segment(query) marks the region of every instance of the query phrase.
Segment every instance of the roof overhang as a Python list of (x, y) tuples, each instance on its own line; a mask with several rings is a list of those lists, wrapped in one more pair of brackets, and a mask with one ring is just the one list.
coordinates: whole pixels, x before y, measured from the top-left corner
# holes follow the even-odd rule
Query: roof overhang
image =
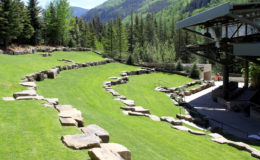
[[(176, 25), (177, 29), (180, 29), (194, 26), (203, 25), (207, 25), (211, 23), (215, 23), (219, 22), (223, 24), (224, 22), (228, 23), (229, 21), (233, 21), (231, 22), (234, 23), (234, 21), (241, 21), (241, 19), (236, 19), (241, 17), (238, 16), (241, 15), (249, 13), (253, 11), (260, 11), (260, 3), (256, 3), (236, 4), (231, 4), (228, 2), (223, 4), (222, 4), (213, 8), (200, 13), (193, 16), (187, 18), (183, 20), (178, 22)], [(223, 21), (221, 20), (224, 19)]]
[(224, 4), (218, 6), (200, 13), (185, 19), (177, 23), (177, 29), (179, 29), (196, 25), (203, 23), (216, 18), (225, 16), (225, 15), (229, 14), (230, 10), (232, 6), (228, 3), (224, 3)]

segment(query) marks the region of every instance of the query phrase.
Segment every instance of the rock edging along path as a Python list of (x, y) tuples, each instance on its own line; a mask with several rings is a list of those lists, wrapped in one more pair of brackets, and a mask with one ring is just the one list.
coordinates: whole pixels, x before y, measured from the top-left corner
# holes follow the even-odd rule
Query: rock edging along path
[[(199, 124), (203, 124), (203, 120), (199, 118), (193, 118), (185, 109), (186, 115), (177, 114), (176, 117), (185, 121), (177, 120), (172, 117), (166, 117), (164, 116), (159, 118), (159, 117), (150, 113), (149, 109), (146, 109), (140, 106), (136, 106), (134, 100), (128, 100), (125, 96), (121, 95), (112, 88), (113, 85), (125, 84), (129, 81), (129, 77), (127, 76), (134, 75), (148, 74), (156, 71), (153, 69), (147, 68), (143, 68), (136, 71), (132, 71), (128, 72), (124, 71), (121, 74), (122, 77), (110, 77), (110, 79), (116, 79), (112, 81), (105, 81), (103, 84), (103, 88), (108, 92), (115, 96), (114, 100), (118, 100), (125, 104), (126, 106), (120, 108), (125, 115), (134, 116), (144, 116), (149, 118), (154, 121), (164, 121), (172, 124), (171, 128), (191, 133), (192, 134), (201, 136), (203, 135), (207, 135), (205, 132), (193, 130), (189, 128), (182, 125), (182, 122), (188, 121), (194, 123)], [(214, 82), (211, 81), (205, 82), (196, 88), (191, 89), (189, 93), (185, 92), (179, 92), (179, 89), (191, 86), (199, 83), (199, 81), (195, 81), (176, 88), (169, 89), (165, 87), (157, 87), (156, 90), (162, 92), (167, 93), (169, 97), (173, 100), (173, 103), (179, 105), (179, 103), (171, 95), (178, 91), (176, 94), (179, 96), (186, 95), (194, 94), (201, 91), (214, 85)], [(224, 137), (216, 133), (208, 134), (208, 136), (214, 137), (210, 140), (222, 144), (227, 144), (240, 150), (244, 150), (250, 153), (252, 157), (260, 159), (260, 151), (242, 142), (237, 142), (225, 139)]]
[(34, 81), (42, 81), (46, 78), (55, 79), (58, 74), (62, 71), (67, 70), (74, 69), (91, 66), (102, 65), (108, 63), (115, 62), (109, 59), (97, 62), (77, 63), (72, 65), (58, 66), (53, 68), (49, 70), (37, 72), (26, 76), (22, 80), (21, 85), (27, 87), (27, 90), (22, 91), (14, 93), (12, 97), (3, 97), (3, 100), (7, 101), (18, 100), (43, 100), (47, 102), (42, 104), (47, 107), (55, 108), (58, 112), (59, 120), (62, 126), (75, 126), (81, 130), (83, 134), (69, 135), (61, 136), (61, 140), (67, 147), (78, 150), (79, 149), (92, 149), (88, 151), (89, 155), (92, 160), (131, 160), (131, 152), (125, 147), (119, 144), (113, 143), (109, 143), (109, 133), (98, 125), (92, 124), (85, 127), (84, 120), (80, 111), (70, 105), (60, 105), (58, 98), (46, 98), (37, 94), (37, 86)]

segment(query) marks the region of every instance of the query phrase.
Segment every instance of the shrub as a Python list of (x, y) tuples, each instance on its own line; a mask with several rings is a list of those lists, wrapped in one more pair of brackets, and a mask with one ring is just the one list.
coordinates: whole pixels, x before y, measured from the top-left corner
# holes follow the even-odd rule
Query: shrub
[(177, 63), (176, 70), (179, 71), (183, 71), (184, 68), (180, 59), (177, 61)]
[(133, 65), (134, 63), (134, 61), (132, 56), (131, 53), (127, 59), (126, 63), (129, 65)]
[(256, 88), (260, 88), (260, 65), (252, 63), (250, 63), (250, 67), (249, 67), (251, 82), (251, 87)]
[(194, 63), (191, 69), (190, 73), (190, 77), (195, 79), (199, 79), (200, 77), (200, 71), (197, 65), (197, 64)]

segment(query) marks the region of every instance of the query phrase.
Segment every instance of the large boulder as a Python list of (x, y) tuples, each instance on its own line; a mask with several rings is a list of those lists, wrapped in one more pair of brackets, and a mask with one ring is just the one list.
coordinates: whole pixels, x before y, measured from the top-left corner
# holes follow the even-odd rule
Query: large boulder
[(94, 148), (90, 150), (89, 149), (88, 153), (91, 159), (92, 160), (124, 160), (120, 155), (111, 151), (107, 149), (101, 148)]
[(45, 78), (44, 73), (40, 72), (39, 72), (35, 74), (35, 80), (38, 81), (43, 81)]
[(54, 69), (49, 70), (47, 73), (48, 78), (53, 79), (55, 79), (59, 72), (59, 69), (58, 68), (54, 68)]
[(74, 135), (70, 135), (62, 136), (61, 140), (67, 147), (75, 149), (87, 149), (91, 148), (100, 147), (101, 140), (98, 136), (91, 134), (78, 134)]
[(129, 150), (124, 146), (120, 144), (114, 143), (104, 143), (100, 145), (102, 149), (103, 148), (109, 150), (115, 153), (117, 153), (123, 158), (126, 160), (131, 160), (131, 154), (130, 150)]
[(58, 116), (64, 118), (71, 118), (75, 120), (78, 124), (78, 127), (83, 127), (84, 125), (84, 120), (82, 116), (80, 111), (74, 108), (73, 108), (69, 110), (64, 110), (59, 113)]
[(99, 126), (94, 124), (90, 125), (86, 126), (88, 127), (82, 127), (81, 130), (83, 133), (88, 134), (93, 134), (97, 136), (101, 139), (103, 143), (108, 143), (109, 141), (109, 133), (105, 130)]

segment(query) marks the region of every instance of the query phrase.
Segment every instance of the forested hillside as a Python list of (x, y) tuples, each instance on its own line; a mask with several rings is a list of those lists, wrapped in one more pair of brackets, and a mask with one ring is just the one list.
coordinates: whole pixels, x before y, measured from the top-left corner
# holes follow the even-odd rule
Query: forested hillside
[[(103, 52), (105, 56), (125, 60), (130, 64), (147, 62), (158, 63), (171, 63), (180, 60), (186, 63), (190, 63), (199, 62), (206, 63), (205, 59), (198, 58), (193, 55), (189, 55), (183, 51), (186, 45), (205, 41), (203, 38), (187, 32), (175, 28), (176, 22), (194, 14), (226, 2), (225, 0), (110, 0), (103, 4), (89, 11), (87, 15), (93, 14), (87, 22), (80, 18), (76, 18), (72, 16), (68, 0), (56, 0), (50, 3), (43, 13), (37, 5), (37, 0), (32, 0), (26, 5), (17, 0), (2, 0), (0, 3), (0, 18), (3, 23), (0, 23), (0, 42), (6, 46), (12, 43), (37, 45), (42, 44), (54, 46), (59, 45), (73, 47), (88, 47)], [(231, 0), (232, 3), (248, 2), (248, 0)], [(102, 22), (102, 19), (110, 19), (106, 22)]]
[(117, 15), (120, 15), (123, 19), (129, 15), (130, 15), (131, 11), (135, 13), (140, 13), (144, 14), (149, 12), (156, 13), (160, 11), (166, 7), (172, 4), (178, 0), (108, 0), (103, 4), (91, 10), (83, 16), (84, 21), (85, 20), (89, 20), (95, 17), (99, 16), (101, 20), (102, 21), (106, 22), (110, 19), (112, 18), (116, 18)]
[(78, 7), (76, 7), (72, 6), (71, 9), (72, 12), (74, 17), (80, 17), (85, 14), (87, 14), (85, 13), (89, 10), (84, 8)]
[[(185, 14), (186, 13), (191, 14), (193, 11), (198, 10), (202, 10), (227, 2), (226, 0), (109, 0), (104, 3), (103, 4), (92, 9), (84, 15), (83, 14), (83, 19), (85, 20), (89, 20), (96, 17), (100, 17), (101, 21), (107, 22), (110, 18), (115, 19), (119, 14), (123, 20), (125, 17), (128, 21), (129, 20), (129, 16), (131, 13), (131, 9), (136, 15), (137, 13), (145, 15), (150, 12), (151, 13), (159, 15), (163, 15), (165, 17), (173, 16), (174, 15), (179, 15), (175, 13), (181, 13)], [(251, 1), (249, 0), (229, 0), (229, 2), (234, 3), (241, 3)], [(258, 0), (253, 0), (256, 1)]]

